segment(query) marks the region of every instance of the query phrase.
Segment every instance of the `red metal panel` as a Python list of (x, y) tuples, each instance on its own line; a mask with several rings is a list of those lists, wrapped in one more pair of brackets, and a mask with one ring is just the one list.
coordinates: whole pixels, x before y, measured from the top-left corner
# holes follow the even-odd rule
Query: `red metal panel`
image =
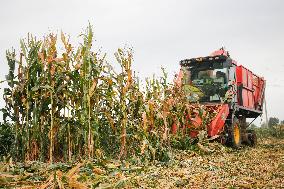
[(254, 102), (254, 106), (256, 109), (257, 105), (258, 104), (256, 104), (258, 100), (260, 94), (259, 91), (260, 80), (259, 77), (258, 77), (255, 75), (253, 75), (253, 88)]
[(248, 86), (248, 82), (246, 81), (248, 81), (247, 76), (247, 71), (243, 66), (242, 69), (242, 83), (244, 87), (247, 87)]
[(248, 102), (248, 107), (253, 109), (254, 107), (253, 94), (253, 92), (248, 90), (248, 100), (249, 104)]
[[(236, 66), (236, 77), (237, 85), (238, 87), (242, 85), (242, 67), (240, 66)], [(237, 96), (238, 100), (238, 104), (241, 105), (242, 105), (241, 102), (242, 96), (243, 95), (239, 93), (239, 92), (238, 90)]]
[(260, 109), (258, 110), (262, 109), (264, 96), (265, 84), (265, 80), (263, 78), (259, 78), (259, 93), (258, 97), (255, 102), (256, 102), (256, 109)]
[(246, 72), (248, 73), (248, 86), (247, 87), (252, 90), (253, 88), (253, 81), (252, 72), (250, 71)]
[[(256, 104), (258, 101), (260, 97), (260, 93), (261, 85), (260, 78), (252, 73), (251, 71), (242, 66), (237, 66), (236, 70), (237, 84), (240, 88), (240, 91), (238, 91), (238, 98), (239, 102), (238, 104), (247, 108), (251, 108), (254, 109), (256, 108)], [(242, 99), (242, 104), (241, 102)]]
[(253, 75), (253, 93), (254, 105), (254, 109), (260, 110), (260, 109), (262, 106), (263, 102), (263, 98), (264, 84), (265, 83), (264, 79), (259, 77), (255, 75)]
[(236, 77), (237, 83), (242, 83), (242, 70), (241, 66), (237, 66), (236, 69)]
[(242, 91), (242, 95), (243, 105), (244, 107), (248, 107), (248, 97), (247, 90), (243, 89)]
[(228, 104), (223, 104), (219, 110), (218, 114), (215, 117), (212, 121), (208, 126), (208, 136), (211, 137), (217, 135), (223, 130), (226, 119), (229, 113), (229, 108)]

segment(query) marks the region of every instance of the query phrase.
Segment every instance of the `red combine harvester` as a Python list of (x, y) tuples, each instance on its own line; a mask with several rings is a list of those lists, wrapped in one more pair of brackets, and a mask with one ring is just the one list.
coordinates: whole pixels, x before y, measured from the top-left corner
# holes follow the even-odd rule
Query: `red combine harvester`
[[(253, 130), (248, 130), (247, 118), (253, 118), (255, 119), (262, 114), (265, 88), (265, 82), (264, 78), (257, 76), (248, 69), (241, 65), (237, 65), (237, 62), (230, 58), (229, 53), (222, 48), (214, 52), (209, 56), (182, 60), (180, 61), (181, 69), (179, 76), (179, 81), (183, 83), (183, 86), (193, 86), (201, 90), (203, 94), (198, 100), (200, 104), (202, 104), (207, 112), (214, 114), (209, 124), (207, 125), (208, 137), (213, 138), (220, 138), (222, 142), (226, 143), (233, 147), (238, 148), (243, 143), (244, 143), (254, 146), (256, 143), (256, 135)], [(194, 116), (188, 116), (191, 121), (190, 127), (196, 127), (201, 126), (201, 119), (198, 115)], [(192, 132), (191, 136), (196, 136), (199, 132)]]

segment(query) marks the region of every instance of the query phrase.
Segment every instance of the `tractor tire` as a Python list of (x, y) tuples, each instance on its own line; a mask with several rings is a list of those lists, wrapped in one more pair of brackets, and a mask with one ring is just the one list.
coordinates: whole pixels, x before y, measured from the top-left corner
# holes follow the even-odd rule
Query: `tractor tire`
[(228, 142), (229, 146), (231, 146), (233, 148), (238, 149), (241, 145), (241, 127), (238, 119), (234, 117), (233, 122), (229, 127), (227, 133), (228, 131)]
[(257, 136), (255, 131), (253, 130), (248, 130), (247, 132), (248, 134), (249, 146), (254, 147), (257, 145)]

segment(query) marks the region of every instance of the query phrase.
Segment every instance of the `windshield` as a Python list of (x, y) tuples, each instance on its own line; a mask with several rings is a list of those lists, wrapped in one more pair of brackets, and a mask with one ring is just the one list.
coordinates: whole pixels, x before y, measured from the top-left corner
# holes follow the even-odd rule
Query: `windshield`
[(228, 76), (228, 70), (227, 68), (217, 69), (201, 69), (191, 68), (187, 73), (187, 77), (186, 84), (192, 85), (200, 89), (203, 94), (203, 95), (199, 100), (199, 101), (204, 102), (212, 102), (221, 101), (225, 96), (225, 94), (227, 90)]

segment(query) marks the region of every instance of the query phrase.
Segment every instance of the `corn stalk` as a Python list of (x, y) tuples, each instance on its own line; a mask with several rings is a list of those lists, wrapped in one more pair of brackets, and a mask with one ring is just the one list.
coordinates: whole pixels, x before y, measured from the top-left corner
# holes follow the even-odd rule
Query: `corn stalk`
[[(62, 161), (71, 161), (78, 158), (99, 159), (105, 157), (116, 157), (123, 159), (138, 154), (151, 159), (162, 158), (171, 147), (171, 142), (178, 137), (171, 135), (171, 129), (174, 122), (178, 127), (178, 136), (185, 137), (189, 129), (184, 115), (196, 110), (204, 118), (204, 126), (210, 119), (209, 114), (203, 113), (204, 107), (193, 107), (186, 97), (183, 87), (176, 86), (168, 83), (166, 73), (163, 69), (163, 77), (152, 77), (141, 83), (132, 70), (133, 56), (132, 49), (120, 49), (115, 53), (116, 63), (107, 62), (105, 54), (94, 50), (93, 28), (89, 25), (81, 37), (83, 41), (77, 48), (69, 43), (69, 39), (62, 32), (58, 42), (57, 35), (51, 34), (38, 41), (30, 34), (26, 40), (21, 40), (21, 50), (18, 61), (15, 51), (7, 51), (7, 62), (10, 69), (6, 79), (8, 86), (4, 91), (5, 106), (2, 110), (6, 122), (10, 122), (13, 127), (13, 134), (15, 138), (13, 157), (18, 160), (36, 160), (53, 162)], [(113, 68), (115, 64), (120, 65), (120, 71)], [(59, 42), (64, 48), (60, 48)]]

